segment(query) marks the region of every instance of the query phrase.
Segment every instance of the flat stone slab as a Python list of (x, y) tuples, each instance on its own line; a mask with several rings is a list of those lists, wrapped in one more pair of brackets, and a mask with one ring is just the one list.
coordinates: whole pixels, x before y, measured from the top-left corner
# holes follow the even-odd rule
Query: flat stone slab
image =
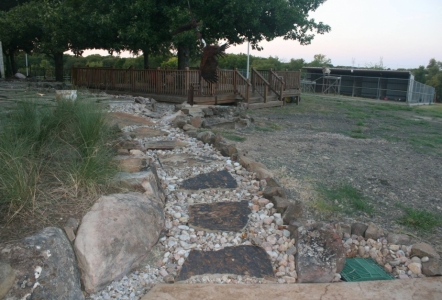
[(110, 119), (111, 124), (119, 124), (120, 127), (142, 125), (154, 125), (154, 123), (148, 119), (144, 117), (134, 115), (126, 113), (120, 112), (112, 112), (114, 113), (109, 113), (110, 117), (109, 119)]
[(142, 300), (173, 300), (178, 299), (182, 300), (205, 299), (217, 300), (238, 299), (244, 300), (267, 299), (290, 300), (319, 300), (348, 299), (368, 300), (377, 299), (402, 300), (414, 300), (418, 299), (435, 300), (442, 299), (442, 277), (431, 278), (379, 281), (330, 283), (316, 284), (249, 284), (245, 285), (225, 284), (160, 284), (155, 286)]
[(183, 265), (181, 271), (176, 280), (179, 281), (186, 280), (196, 275), (211, 274), (227, 274), (246, 275), (261, 278), (265, 278), (274, 277), (274, 274), (269, 257), (264, 249), (259, 247), (243, 245), (245, 246), (228, 247), (218, 251), (204, 251), (192, 250)]
[(148, 150), (172, 150), (177, 148), (181, 148), (187, 146), (187, 144), (186, 142), (174, 141), (157, 141), (153, 142), (147, 142), (145, 145), (145, 149)]
[(182, 186), (185, 189), (192, 190), (196, 190), (212, 188), (235, 188), (238, 186), (236, 180), (232, 176), (226, 169), (221, 171), (215, 171), (204, 174), (201, 174), (183, 181)]
[(137, 139), (138, 138), (142, 139), (146, 138), (163, 136), (167, 135), (167, 133), (161, 130), (147, 127), (138, 127), (131, 131), (130, 133), (135, 135)]
[(200, 156), (194, 156), (184, 153), (180, 154), (175, 154), (165, 157), (161, 157), (160, 160), (162, 165), (167, 168), (174, 168), (199, 166), (203, 166), (212, 163), (217, 160), (210, 157)]
[(199, 230), (226, 231), (241, 231), (247, 224), (249, 219), (248, 217), (251, 212), (248, 201), (242, 201), (238, 202), (222, 202), (207, 204), (197, 204), (189, 206), (189, 225)]

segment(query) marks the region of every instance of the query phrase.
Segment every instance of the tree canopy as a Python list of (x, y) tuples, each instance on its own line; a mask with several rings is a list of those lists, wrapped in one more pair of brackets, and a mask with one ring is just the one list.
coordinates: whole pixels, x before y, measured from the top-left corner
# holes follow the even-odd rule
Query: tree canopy
[(63, 52), (70, 50), (80, 56), (85, 49), (107, 49), (110, 53), (126, 50), (136, 53), (141, 51), (144, 55), (144, 67), (149, 66), (148, 57), (173, 50), (178, 51), (178, 67), (189, 66), (191, 58), (199, 54), (199, 45), (195, 26), (191, 26), (184, 32), (174, 35), (174, 31), (186, 24), (199, 24), (198, 28), (206, 41), (212, 43), (225, 39), (232, 44), (240, 44), (248, 40), (254, 49), (260, 49), (259, 43), (264, 40), (270, 41), (277, 37), (296, 40), (303, 44), (309, 44), (315, 35), (325, 33), (331, 30), (329, 26), (308, 17), (309, 12), (316, 10), (325, 0), (252, 0), (248, 1), (226, 0), (205, 1), (201, 0), (42, 0), (21, 1), (8, 0), (1, 6), (0, 37), (9, 53), (9, 61), (19, 51), (45, 53), (54, 59), (56, 67), (57, 81), (62, 77), (62, 62)]

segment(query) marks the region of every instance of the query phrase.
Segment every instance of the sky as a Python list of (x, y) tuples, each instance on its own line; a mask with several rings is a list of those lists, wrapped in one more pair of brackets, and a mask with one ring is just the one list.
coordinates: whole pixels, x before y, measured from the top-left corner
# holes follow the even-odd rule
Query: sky
[[(328, 0), (315, 11), (310, 13), (310, 17), (322, 22), (331, 26), (331, 31), (323, 35), (316, 35), (311, 44), (303, 47), (296, 41), (285, 41), (281, 38), (268, 42), (259, 43), (265, 49), (260, 51), (250, 49), (250, 55), (263, 57), (276, 56), (282, 61), (288, 61), (292, 58), (297, 59), (301, 58), (308, 62), (312, 61), (315, 54), (323, 54), (330, 58), (333, 65), (364, 67), (371, 64), (378, 64), (382, 58), (384, 67), (393, 69), (402, 68), (416, 68), (421, 65), (426, 66), (431, 58), (442, 61), (442, 0)], [(226, 53), (247, 53), (247, 44), (229, 47)], [(85, 55), (98, 52), (85, 51)], [(106, 55), (105, 51), (100, 53)]]

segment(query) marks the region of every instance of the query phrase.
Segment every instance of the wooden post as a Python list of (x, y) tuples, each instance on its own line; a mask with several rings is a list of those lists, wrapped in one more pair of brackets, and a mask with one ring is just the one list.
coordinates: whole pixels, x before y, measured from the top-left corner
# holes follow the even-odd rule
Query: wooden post
[(186, 67), (185, 70), (186, 71), (185, 74), (185, 93), (189, 93), (190, 85), (190, 74), (189, 67)]
[(156, 81), (155, 79), (156, 89), (156, 93), (159, 94), (161, 93), (161, 83), (162, 81), (160, 77), (161, 73), (160, 72), (160, 67), (157, 67), (157, 69), (155, 71), (156, 76), (155, 77)]
[(268, 86), (266, 85), (264, 85), (264, 103), (267, 103), (267, 98), (268, 90)]
[(131, 85), (132, 91), (135, 91), (136, 86), (135, 83), (135, 70), (133, 66), (131, 66)]
[(235, 95), (238, 92), (236, 79), (237, 73), (237, 68), (234, 68), (233, 79), (233, 88)]

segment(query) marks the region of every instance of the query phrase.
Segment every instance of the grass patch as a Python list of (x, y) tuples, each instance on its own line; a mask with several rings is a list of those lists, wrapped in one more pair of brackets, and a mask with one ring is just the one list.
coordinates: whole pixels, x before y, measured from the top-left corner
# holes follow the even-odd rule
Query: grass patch
[(436, 133), (437, 134), (416, 135), (412, 135), (409, 139), (409, 143), (415, 147), (420, 148), (429, 148), (433, 149), (438, 148), (442, 146), (442, 137), (441, 135)]
[(223, 137), (229, 140), (237, 142), (242, 142), (246, 140), (246, 138), (235, 134), (224, 133), (226, 134), (222, 134)]
[(82, 99), (74, 101), (67, 100), (57, 101), (54, 107), (37, 101), (21, 101), (11, 113), (2, 116), (0, 122), (0, 219), (11, 220), (22, 211), (32, 212), (53, 213), (53, 203), (62, 198), (79, 205), (83, 199), (95, 196), (106, 188), (110, 178), (116, 173), (117, 169), (113, 161), (114, 153), (109, 143), (113, 138), (110, 128), (107, 124), (105, 112), (95, 103)]
[(320, 185), (317, 190), (321, 197), (315, 202), (315, 207), (322, 211), (351, 213), (357, 211), (361, 211), (371, 215), (374, 211), (373, 207), (367, 202), (367, 198), (363, 196), (361, 191), (348, 184), (344, 184), (334, 188), (329, 188), (323, 185)]
[(400, 224), (422, 230), (431, 230), (441, 225), (442, 223), (442, 216), (434, 214), (431, 212), (424, 210), (412, 209), (414, 208), (404, 206), (398, 203), (397, 206), (402, 209), (405, 213), (405, 215), (397, 220), (399, 224)]
[(365, 123), (362, 121), (358, 121), (357, 126), (365, 126)]

